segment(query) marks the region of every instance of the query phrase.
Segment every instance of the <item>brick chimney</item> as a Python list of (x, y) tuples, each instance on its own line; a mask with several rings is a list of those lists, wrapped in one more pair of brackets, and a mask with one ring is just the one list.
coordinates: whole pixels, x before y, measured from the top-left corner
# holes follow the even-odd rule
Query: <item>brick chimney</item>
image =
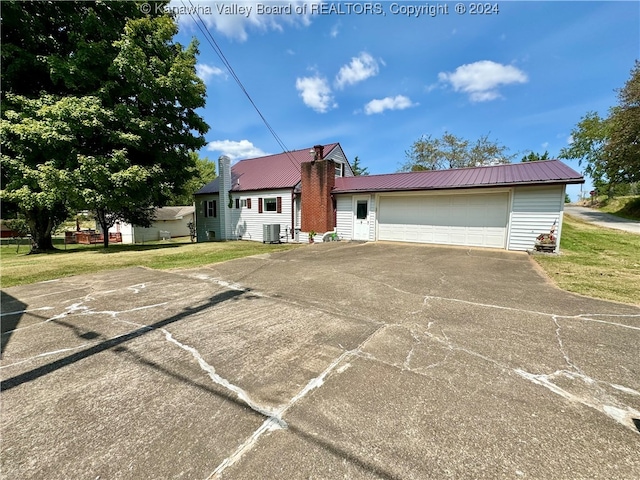
[(314, 146), (314, 161), (301, 163), (301, 230), (305, 232), (314, 231), (319, 234), (334, 230), (335, 224), (334, 208), (331, 193), (335, 183), (335, 162), (331, 160), (323, 160), (323, 146)]
[(324, 147), (321, 145), (315, 145), (313, 148), (314, 152), (314, 156), (313, 161), (321, 160), (324, 158), (323, 151)]

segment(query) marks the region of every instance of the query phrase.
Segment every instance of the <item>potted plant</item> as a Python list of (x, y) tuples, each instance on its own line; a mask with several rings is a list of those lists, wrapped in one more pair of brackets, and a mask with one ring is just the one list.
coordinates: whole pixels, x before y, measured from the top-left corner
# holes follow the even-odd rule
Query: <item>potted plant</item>
[(309, 243), (314, 243), (314, 238), (316, 234), (317, 233), (313, 230), (311, 230), (308, 234), (309, 239)]
[(536, 238), (536, 242), (535, 247), (537, 251), (551, 252), (555, 250), (556, 246), (556, 237), (555, 233), (556, 227), (555, 221), (551, 228), (549, 233), (545, 233), (541, 234)]

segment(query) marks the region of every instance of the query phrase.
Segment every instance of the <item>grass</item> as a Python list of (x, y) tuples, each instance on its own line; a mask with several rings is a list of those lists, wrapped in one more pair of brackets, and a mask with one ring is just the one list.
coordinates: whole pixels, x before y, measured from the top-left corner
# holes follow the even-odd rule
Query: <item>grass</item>
[(640, 220), (640, 196), (624, 196), (607, 199), (599, 209), (600, 211), (608, 213), (624, 218), (635, 220)]
[(560, 288), (592, 297), (638, 305), (640, 304), (640, 235), (599, 227), (565, 215), (563, 223), (561, 246), (561, 256), (534, 256), (535, 259)]
[(257, 254), (275, 252), (295, 248), (292, 244), (270, 245), (249, 241), (192, 243), (187, 240), (175, 240), (142, 245), (111, 244), (106, 250), (100, 245), (68, 245), (66, 251), (62, 245), (58, 245), (60, 249), (52, 253), (37, 255), (27, 255), (28, 246), (20, 246), (20, 253), (16, 253), (16, 245), (0, 245), (0, 265), (1, 283), (3, 288), (49, 280), (73, 275), (84, 274), (130, 267), (141, 266), (155, 269), (190, 268)]
[[(69, 276), (137, 266), (159, 269), (184, 268), (196, 267), (251, 255), (285, 250), (296, 247), (288, 244), (270, 245), (250, 241), (191, 243), (187, 240), (175, 239), (171, 241), (139, 245), (112, 244), (106, 251), (100, 246), (70, 245), (53, 253), (40, 255), (25, 255), (29, 248), (23, 245), (17, 255), (15, 245), (0, 245), (1, 282), (3, 287), (32, 283)], [(535, 259), (560, 288), (587, 296), (637, 305), (640, 304), (640, 235), (603, 228), (583, 222), (566, 215), (563, 224), (561, 247), (562, 256), (534, 256)]]

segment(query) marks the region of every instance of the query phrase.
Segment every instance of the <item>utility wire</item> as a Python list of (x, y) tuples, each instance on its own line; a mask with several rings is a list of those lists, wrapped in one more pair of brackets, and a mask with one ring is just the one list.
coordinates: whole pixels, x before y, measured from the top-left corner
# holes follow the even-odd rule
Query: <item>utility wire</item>
[[(184, 2), (182, 4), (204, 36), (205, 40), (207, 41), (229, 72), (256, 111), (267, 128), (282, 150), (297, 169), (299, 166), (292, 157), (289, 150), (262, 113), (235, 72), (222, 50), (215, 39), (210, 32), (198, 11), (190, 0), (188, 1), (192, 8), (187, 8)], [(196, 12), (197, 20), (194, 16), (192, 12)]]

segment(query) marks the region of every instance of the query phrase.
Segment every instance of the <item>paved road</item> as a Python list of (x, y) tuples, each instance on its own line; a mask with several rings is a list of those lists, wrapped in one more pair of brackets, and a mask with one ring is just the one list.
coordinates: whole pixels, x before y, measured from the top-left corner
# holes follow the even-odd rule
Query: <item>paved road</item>
[(1, 472), (6, 479), (139, 479), (143, 478), (230, 479), (495, 479), (640, 478), (640, 308), (561, 293), (539, 274), (527, 254), (386, 243), (369, 244), (315, 244), (290, 251), (242, 259), (197, 269), (163, 272), (137, 268), (6, 289), (2, 293), (2, 347)]
[(591, 223), (604, 227), (627, 231), (633, 233), (640, 234), (640, 222), (622, 218), (586, 207), (571, 205), (565, 205), (564, 208), (565, 213)]

